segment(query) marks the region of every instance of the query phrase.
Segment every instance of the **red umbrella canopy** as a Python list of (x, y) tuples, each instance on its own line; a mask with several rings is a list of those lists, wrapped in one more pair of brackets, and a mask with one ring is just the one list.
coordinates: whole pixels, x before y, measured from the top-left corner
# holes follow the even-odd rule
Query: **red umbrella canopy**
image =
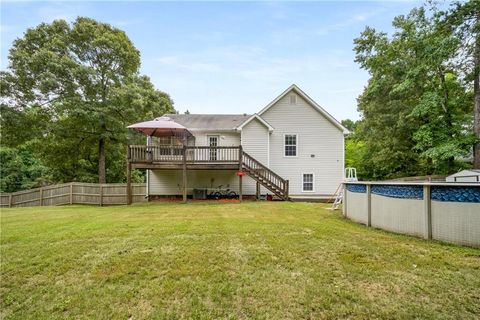
[(192, 135), (187, 128), (180, 124), (175, 122), (171, 118), (164, 116), (152, 120), (133, 124), (127, 127), (128, 128), (144, 134), (148, 136), (155, 136), (159, 137), (164, 136), (180, 136), (184, 135), (187, 137)]

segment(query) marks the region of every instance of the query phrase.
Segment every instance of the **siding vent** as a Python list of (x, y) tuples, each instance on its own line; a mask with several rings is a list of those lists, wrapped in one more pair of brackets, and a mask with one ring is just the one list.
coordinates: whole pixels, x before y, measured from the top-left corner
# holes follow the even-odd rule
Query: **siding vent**
[(290, 104), (292, 105), (296, 105), (297, 103), (297, 95), (293, 94), (291, 94), (290, 97)]

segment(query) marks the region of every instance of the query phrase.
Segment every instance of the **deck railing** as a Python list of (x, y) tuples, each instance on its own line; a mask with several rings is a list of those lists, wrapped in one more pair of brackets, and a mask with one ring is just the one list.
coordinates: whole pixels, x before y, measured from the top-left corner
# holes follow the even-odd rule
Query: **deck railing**
[(128, 145), (128, 161), (136, 163), (168, 163), (179, 164), (183, 162), (183, 156), (185, 152), (187, 163), (238, 163), (239, 159), (239, 152), (240, 148), (237, 146), (219, 146), (215, 147), (205, 146), (157, 146), (135, 145)]

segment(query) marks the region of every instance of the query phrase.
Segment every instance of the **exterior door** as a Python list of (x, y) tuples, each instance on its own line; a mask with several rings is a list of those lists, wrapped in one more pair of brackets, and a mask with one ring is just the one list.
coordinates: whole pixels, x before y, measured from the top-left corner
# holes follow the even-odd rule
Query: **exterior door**
[(207, 136), (209, 146), (211, 147), (209, 151), (209, 160), (212, 161), (216, 161), (217, 159), (217, 151), (216, 147), (218, 146), (219, 137), (217, 136)]

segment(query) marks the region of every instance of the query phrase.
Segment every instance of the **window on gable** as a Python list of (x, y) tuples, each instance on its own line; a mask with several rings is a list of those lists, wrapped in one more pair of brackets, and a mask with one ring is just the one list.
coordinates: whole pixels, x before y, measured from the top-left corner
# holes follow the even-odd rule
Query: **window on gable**
[(284, 137), (285, 141), (284, 142), (284, 156), (289, 157), (296, 157), (297, 155), (297, 135), (295, 134), (286, 134)]
[(314, 191), (314, 177), (312, 173), (305, 173), (303, 174), (302, 185), (302, 191), (306, 192), (307, 191)]
[(291, 94), (290, 97), (290, 104), (292, 105), (296, 105), (297, 103), (297, 96), (295, 94)]

